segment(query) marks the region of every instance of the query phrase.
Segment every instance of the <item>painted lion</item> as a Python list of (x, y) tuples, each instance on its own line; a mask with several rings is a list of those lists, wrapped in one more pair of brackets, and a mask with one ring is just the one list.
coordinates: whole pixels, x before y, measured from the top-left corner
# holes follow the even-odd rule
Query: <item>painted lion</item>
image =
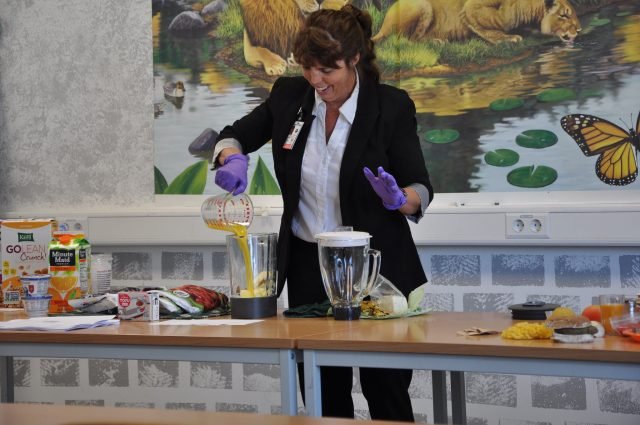
[(319, 5), (316, 0), (240, 0), (241, 11), (244, 24), (243, 47), (245, 60), (248, 65), (258, 68), (263, 68), (267, 75), (275, 76), (282, 75), (286, 70), (288, 65), (296, 64), (292, 56), (292, 49), (295, 36), (304, 23), (305, 15), (319, 9)]
[(529, 24), (539, 24), (541, 33), (558, 37), (564, 42), (573, 42), (581, 28), (576, 12), (567, 0), (399, 0), (389, 8), (379, 31), (372, 39), (377, 42), (395, 33), (402, 34), (413, 40), (430, 39), (441, 42), (467, 39), (475, 34), (493, 45), (502, 42), (519, 42), (523, 38), (519, 35), (508, 32)]

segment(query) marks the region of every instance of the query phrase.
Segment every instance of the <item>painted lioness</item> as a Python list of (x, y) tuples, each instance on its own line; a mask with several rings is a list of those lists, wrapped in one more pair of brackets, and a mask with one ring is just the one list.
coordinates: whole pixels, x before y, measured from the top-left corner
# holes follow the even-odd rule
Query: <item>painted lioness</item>
[(539, 24), (541, 33), (556, 36), (565, 42), (572, 42), (581, 29), (579, 20), (574, 9), (567, 0), (399, 0), (389, 8), (379, 31), (372, 39), (377, 42), (394, 33), (402, 34), (413, 40), (421, 40), (430, 39), (438, 41), (464, 40), (476, 35), (493, 44), (501, 42), (518, 42), (522, 40), (522, 36), (508, 32), (528, 24)]
[(266, 74), (275, 76), (284, 74), (288, 66), (294, 63), (291, 53), (295, 35), (302, 26), (304, 22), (305, 15), (319, 9), (319, 3), (315, 0), (240, 0), (241, 11), (244, 25), (243, 44), (244, 57), (248, 65), (258, 68), (264, 68)]

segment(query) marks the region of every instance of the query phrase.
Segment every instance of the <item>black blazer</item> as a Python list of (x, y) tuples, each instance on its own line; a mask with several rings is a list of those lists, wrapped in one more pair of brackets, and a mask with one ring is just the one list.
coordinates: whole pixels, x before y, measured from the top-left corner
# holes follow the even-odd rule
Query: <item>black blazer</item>
[[(354, 230), (367, 232), (372, 235), (371, 247), (381, 251), (381, 273), (406, 295), (413, 289), (427, 281), (405, 216), (397, 211), (387, 211), (363, 174), (363, 168), (367, 165), (375, 174), (379, 165), (395, 177), (399, 186), (404, 187), (412, 183), (420, 183), (429, 189), (431, 202), (433, 192), (416, 131), (415, 106), (405, 91), (386, 85), (369, 82), (361, 78), (357, 110), (342, 160), (339, 183), (342, 226), (353, 226)], [(285, 284), (289, 255), (292, 219), (298, 207), (302, 158), (313, 116), (314, 90), (303, 77), (282, 77), (275, 82), (268, 99), (247, 115), (222, 130), (217, 140), (234, 137), (241, 143), (244, 153), (254, 152), (271, 139), (275, 172), (282, 192), (284, 208), (278, 240), (278, 295)], [(292, 150), (281, 148), (299, 115), (305, 123)]]

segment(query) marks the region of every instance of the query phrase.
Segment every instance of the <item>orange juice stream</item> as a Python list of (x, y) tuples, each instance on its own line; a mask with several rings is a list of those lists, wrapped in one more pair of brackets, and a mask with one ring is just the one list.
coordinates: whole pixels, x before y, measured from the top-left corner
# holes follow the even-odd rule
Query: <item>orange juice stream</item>
[(247, 227), (243, 225), (234, 223), (209, 222), (207, 227), (217, 230), (229, 231), (238, 236), (238, 243), (244, 259), (246, 276), (247, 290), (250, 297), (254, 297), (254, 291), (253, 274), (251, 265), (249, 248), (247, 238)]

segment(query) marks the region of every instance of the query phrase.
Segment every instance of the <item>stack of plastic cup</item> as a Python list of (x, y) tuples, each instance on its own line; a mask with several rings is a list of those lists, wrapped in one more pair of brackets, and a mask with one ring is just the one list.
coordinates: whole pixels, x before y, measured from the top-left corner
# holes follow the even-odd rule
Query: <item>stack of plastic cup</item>
[(40, 275), (27, 275), (20, 278), (23, 289), (22, 303), (25, 311), (29, 317), (43, 317), (48, 316), (49, 306), (52, 296), (48, 294), (51, 277), (49, 274), (44, 274)]

